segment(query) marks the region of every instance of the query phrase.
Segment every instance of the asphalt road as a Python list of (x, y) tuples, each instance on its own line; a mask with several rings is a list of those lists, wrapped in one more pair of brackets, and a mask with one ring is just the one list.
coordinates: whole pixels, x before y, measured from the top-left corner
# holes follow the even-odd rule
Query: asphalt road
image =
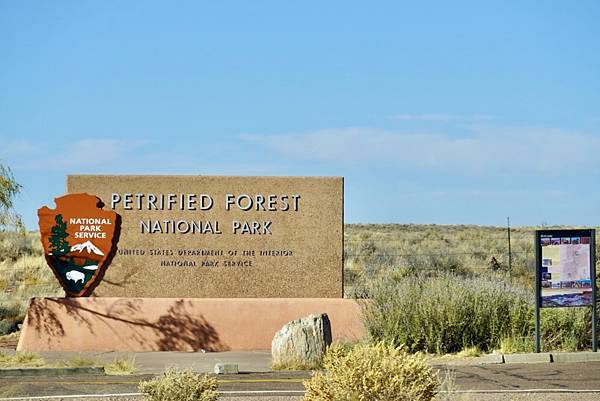
[[(509, 364), (468, 366), (441, 366), (441, 375), (450, 378), (449, 389), (453, 392), (441, 394), (440, 399), (464, 401), (494, 401), (498, 400), (523, 401), (567, 401), (600, 400), (600, 362), (581, 363)], [(119, 394), (136, 393), (139, 381), (152, 377), (152, 375), (129, 376), (99, 376), (49, 377), (0, 377), (0, 398), (53, 396), (68, 395)], [(249, 400), (276, 401), (300, 400), (303, 389), (302, 381), (310, 376), (310, 372), (275, 372), (273, 373), (257, 373), (219, 376), (219, 390), (223, 392), (223, 397)], [(124, 397), (112, 398), (120, 401), (140, 399), (139, 396), (132, 395)]]
[[(155, 375), (117, 376), (90, 375), (88, 376), (58, 377), (26, 377), (22, 376), (0, 377), (0, 400), (7, 398), (52, 396), (63, 395), (106, 394), (129, 394), (138, 392), (137, 387), (140, 381), (150, 379)], [(271, 373), (256, 373), (218, 376), (219, 390), (228, 396), (237, 397), (251, 395), (257, 392), (262, 395), (281, 395), (298, 396), (303, 394), (304, 389), (302, 381), (310, 376), (310, 372), (275, 372)]]
[(455, 376), (455, 386), (457, 390), (512, 390), (535, 389), (563, 390), (567, 389), (578, 390), (596, 390), (600, 393), (600, 362), (589, 362), (585, 363), (554, 363), (532, 364), (504, 364), (457, 366), (449, 367), (443, 366), (438, 368), (452, 371)]

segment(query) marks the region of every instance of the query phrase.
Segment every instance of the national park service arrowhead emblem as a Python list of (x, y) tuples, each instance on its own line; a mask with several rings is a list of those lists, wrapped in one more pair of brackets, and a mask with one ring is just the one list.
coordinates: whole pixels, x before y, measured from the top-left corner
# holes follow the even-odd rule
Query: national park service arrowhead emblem
[(65, 195), (55, 199), (56, 209), (51, 209), (45, 206), (38, 210), (39, 223), (41, 238), (46, 260), (68, 296), (78, 297), (90, 295), (95, 287), (99, 284), (114, 254), (120, 229), (120, 217), (116, 212), (102, 210), (103, 204), (98, 197), (84, 193)]

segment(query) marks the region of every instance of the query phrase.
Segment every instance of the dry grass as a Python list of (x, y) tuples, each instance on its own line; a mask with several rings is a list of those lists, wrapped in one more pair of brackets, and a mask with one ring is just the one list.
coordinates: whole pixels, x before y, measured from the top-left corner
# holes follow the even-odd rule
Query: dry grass
[(94, 367), (104, 367), (106, 375), (130, 375), (137, 372), (135, 357), (131, 356), (121, 357), (116, 357), (112, 362), (106, 363), (101, 362), (99, 359), (82, 356), (76, 356), (66, 360), (62, 360), (51, 363), (47, 361), (40, 355), (36, 353), (27, 351), (23, 351), (10, 354), (0, 352), (0, 368), (14, 368), (65, 367), (73, 368)]
[(125, 357), (117, 357), (111, 362), (104, 365), (105, 370), (106, 374), (111, 375), (131, 375), (137, 372), (137, 368), (136, 363), (135, 356), (129, 356)]
[(0, 368), (27, 368), (42, 367), (47, 366), (46, 362), (39, 354), (26, 351), (21, 352), (17, 352), (11, 355), (2, 353), (0, 353)]
[(426, 401), (432, 400), (440, 383), (436, 374), (426, 363), (422, 356), (409, 354), (402, 347), (395, 347), (381, 342), (376, 344), (360, 344), (348, 349), (343, 347), (333, 346), (328, 349), (323, 362), (326, 373), (319, 371), (313, 372), (311, 379), (304, 382), (306, 389), (304, 401), (350, 400), (378, 400), (401, 401), (413, 400)]
[(296, 363), (276, 364), (272, 364), (270, 369), (277, 371), (303, 371), (319, 369), (321, 365), (315, 364), (306, 363), (294, 362)]
[(511, 229), (512, 272), (509, 272), (507, 231), (505, 227), (493, 227), (470, 225), (454, 225), (371, 224), (367, 225), (345, 225), (344, 267), (345, 291), (347, 297), (362, 296), (364, 282), (386, 274), (390, 267), (406, 275), (429, 273), (450, 272), (462, 276), (477, 275), (498, 277), (533, 290), (535, 256), (533, 242), (535, 227), (519, 227)]
[(467, 347), (460, 351), (457, 355), (458, 357), (471, 358), (478, 357), (482, 355), (482, 351), (476, 346), (470, 346), (472, 347)]
[(4, 335), (16, 330), (16, 325), (23, 321), (28, 302), (31, 297), (47, 297), (64, 296), (64, 293), (44, 259), (38, 232), (25, 233), (9, 232), (0, 232), (0, 335)]
[(60, 361), (55, 364), (57, 366), (73, 368), (86, 367), (99, 367), (103, 365), (97, 358), (91, 358), (79, 355), (80, 356), (75, 356), (68, 359)]
[(15, 349), (19, 339), (20, 335), (20, 331), (16, 331), (9, 334), (0, 336), (0, 347), (4, 347), (11, 348)]
[(201, 375), (190, 370), (179, 370), (171, 368), (166, 371), (162, 376), (146, 381), (142, 381), (139, 385), (139, 389), (143, 394), (145, 400), (150, 401), (186, 401), (190, 400), (203, 401), (216, 401), (218, 398), (217, 388), (218, 388), (217, 378), (206, 375)]

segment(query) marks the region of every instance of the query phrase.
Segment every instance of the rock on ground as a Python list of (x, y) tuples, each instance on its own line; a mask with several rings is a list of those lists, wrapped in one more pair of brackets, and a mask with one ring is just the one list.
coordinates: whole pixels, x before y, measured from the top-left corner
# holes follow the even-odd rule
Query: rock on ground
[(306, 317), (289, 322), (276, 333), (272, 341), (272, 360), (273, 368), (278, 369), (312, 369), (319, 366), (325, 353), (327, 347), (331, 344), (332, 338), (330, 321), (326, 313), (318, 315), (313, 314)]

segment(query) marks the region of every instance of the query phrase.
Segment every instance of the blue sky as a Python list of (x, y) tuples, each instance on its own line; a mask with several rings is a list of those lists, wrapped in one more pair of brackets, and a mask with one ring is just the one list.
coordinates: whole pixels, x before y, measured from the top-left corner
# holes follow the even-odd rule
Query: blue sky
[(31, 229), (37, 225), (35, 210), (65, 192), (65, 175), (76, 173), (262, 175), (332, 175), (345, 177), (345, 218), (348, 223), (418, 223), (503, 225), (507, 215), (515, 225), (563, 224), (600, 225), (600, 161), (600, 1), (402, 2), (201, 2), (101, 1), (12, 2), (0, 0), (0, 162), (9, 165), (24, 188), (15, 205)]

